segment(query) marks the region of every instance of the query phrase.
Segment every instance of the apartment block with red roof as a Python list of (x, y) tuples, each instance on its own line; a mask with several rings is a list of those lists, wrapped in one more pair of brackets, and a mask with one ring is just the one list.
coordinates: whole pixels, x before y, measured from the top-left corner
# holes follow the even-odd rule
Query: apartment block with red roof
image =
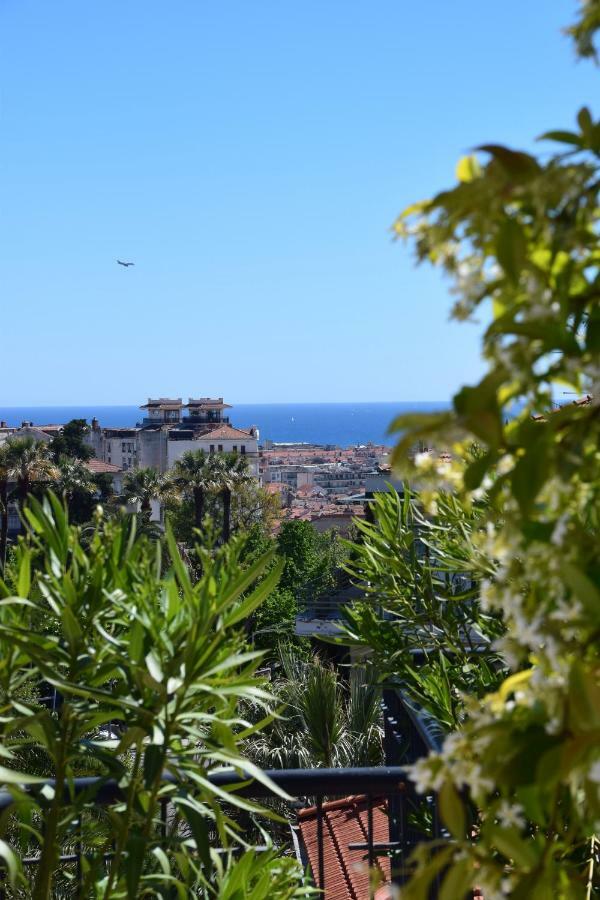
[(240, 429), (232, 425), (225, 411), (231, 408), (222, 398), (190, 398), (186, 404), (181, 398), (148, 398), (141, 408), (144, 413), (142, 420), (133, 428), (104, 428), (94, 419), (89, 439), (97, 458), (107, 463), (119, 466), (124, 470), (149, 467), (165, 473), (187, 450), (203, 450), (207, 453), (234, 452), (246, 457), (251, 471), (259, 478), (258, 428)]

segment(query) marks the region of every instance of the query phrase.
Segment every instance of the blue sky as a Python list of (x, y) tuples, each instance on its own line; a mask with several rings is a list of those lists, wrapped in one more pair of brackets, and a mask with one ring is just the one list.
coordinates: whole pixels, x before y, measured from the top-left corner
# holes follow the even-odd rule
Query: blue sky
[[(442, 400), (480, 372), (477, 326), (449, 324), (447, 287), (436, 272), (415, 269), (408, 249), (390, 240), (389, 226), (402, 207), (451, 183), (456, 159), (474, 145), (493, 140), (527, 147), (547, 128), (569, 126), (578, 107), (596, 97), (599, 79), (590, 64), (578, 63), (560, 29), (572, 20), (575, 0), (478, 0), (370, 0), (126, 0), (0, 0), (0, 259), (1, 404), (135, 403), (150, 394), (222, 394), (233, 401)], [(116, 265), (116, 257), (135, 260), (130, 270)]]

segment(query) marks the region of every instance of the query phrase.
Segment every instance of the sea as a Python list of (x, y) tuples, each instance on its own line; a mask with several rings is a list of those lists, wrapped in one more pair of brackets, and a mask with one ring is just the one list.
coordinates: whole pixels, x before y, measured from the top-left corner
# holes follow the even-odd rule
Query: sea
[[(227, 412), (233, 425), (243, 428), (255, 425), (259, 427), (260, 441), (311, 443), (348, 447), (369, 443), (390, 445), (395, 441), (388, 433), (390, 422), (401, 413), (448, 409), (448, 402), (406, 402), (317, 403), (235, 404)], [(143, 413), (137, 406), (86, 405), (80, 406), (0, 407), (0, 421), (5, 420), (9, 426), (17, 426), (26, 421), (36, 424), (63, 424), (74, 418), (83, 418), (89, 422), (95, 416), (104, 427), (132, 427), (141, 420)]]

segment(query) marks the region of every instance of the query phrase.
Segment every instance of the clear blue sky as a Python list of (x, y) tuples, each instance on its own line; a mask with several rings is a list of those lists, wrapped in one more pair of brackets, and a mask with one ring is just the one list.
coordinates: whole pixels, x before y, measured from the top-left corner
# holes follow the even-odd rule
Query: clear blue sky
[[(0, 260), (1, 404), (136, 403), (149, 394), (222, 394), (233, 401), (443, 400), (480, 371), (477, 327), (448, 324), (448, 289), (437, 273), (414, 269), (408, 249), (390, 241), (389, 227), (400, 208), (450, 183), (457, 158), (475, 144), (494, 140), (527, 147), (543, 129), (569, 126), (578, 107), (597, 96), (599, 77), (590, 64), (579, 64), (560, 28), (571, 21), (576, 0), (428, 0), (125, 0), (0, 0)], [(116, 265), (115, 258), (135, 260), (130, 270)]]

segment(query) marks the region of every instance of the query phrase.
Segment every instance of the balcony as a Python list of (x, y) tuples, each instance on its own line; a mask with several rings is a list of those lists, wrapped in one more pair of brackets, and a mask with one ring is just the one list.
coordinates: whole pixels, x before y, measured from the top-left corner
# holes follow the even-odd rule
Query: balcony
[[(417, 843), (449, 836), (440, 828), (436, 797), (417, 797), (404, 767), (440, 745), (430, 725), (417, 707), (409, 702), (400, 690), (384, 690), (382, 709), (385, 729), (386, 766), (351, 768), (273, 769), (264, 771), (260, 780), (242, 771), (220, 767), (206, 772), (205, 779), (216, 789), (226, 807), (229, 793), (277, 811), (280, 821), (269, 829), (268, 820), (259, 815), (260, 831), (254, 815), (242, 812), (237, 821), (241, 849), (244, 842), (259, 852), (267, 850), (266, 837), (279, 855), (295, 855), (306, 874), (307, 883), (320, 888), (324, 900), (374, 900), (390, 896), (384, 885), (403, 886), (410, 876), (408, 861)], [(57, 875), (71, 883), (68, 896), (86, 896), (86, 874), (93, 870), (108, 874), (114, 859), (114, 846), (102, 830), (111, 819), (111, 809), (122, 806), (126, 794), (117, 780), (94, 776), (67, 779), (64, 785), (64, 812), (69, 818), (57, 862)], [(184, 842), (187, 853), (201, 851), (172, 799), (177, 796), (178, 778), (171, 772), (163, 772), (161, 792), (151, 830), (147, 835), (148, 845), (157, 849), (149, 855), (163, 853), (162, 859), (176, 859)], [(0, 791), (0, 814), (7, 821), (13, 804), (23, 804), (27, 794), (40, 811), (40, 840), (56, 789), (55, 778), (43, 782)], [(20, 841), (21, 864), (29, 882), (35, 878), (40, 861), (40, 845), (37, 838)], [(49, 693), (41, 700), (48, 710), (56, 711), (62, 702), (59, 693), (48, 685)], [(108, 745), (122, 735), (117, 721), (104, 725), (102, 733)], [(224, 853), (207, 819), (206, 836), (212, 849)], [(0, 898), (8, 896), (3, 885), (7, 873), (3, 859), (0, 863)], [(436, 898), (439, 885), (435, 883), (428, 897)]]
[(320, 635), (335, 636), (341, 633), (342, 609), (346, 606), (350, 605), (356, 600), (363, 597), (364, 593), (358, 588), (350, 586), (325, 597), (314, 599), (308, 594), (298, 599), (298, 611), (296, 617), (295, 633), (299, 636), (315, 637)]
[(217, 426), (230, 424), (230, 417), (226, 416), (218, 416), (196, 415), (189, 414), (182, 418), (181, 422), (184, 426), (187, 425), (212, 425)]
[[(408, 877), (407, 860), (420, 837), (407, 825), (415, 799), (403, 768), (394, 765), (368, 768), (275, 770), (263, 772), (272, 784), (288, 795), (287, 812), (288, 832), (275, 848), (281, 852), (294, 852), (313, 884), (322, 890), (324, 898), (373, 898), (370, 873), (376, 872), (381, 883), (403, 885)], [(75, 800), (79, 817), (73, 821), (68, 846), (64, 846), (59, 861), (60, 869), (81, 892), (84, 888), (86, 868), (94, 861), (89, 826), (109, 813), (112, 806), (122, 803), (125, 797), (117, 782), (95, 777), (74, 778), (65, 788), (65, 800)], [(243, 773), (222, 769), (208, 775), (208, 780), (221, 791), (254, 801), (283, 802), (268, 786)], [(190, 840), (189, 831), (182, 824), (171, 804), (163, 800), (160, 804), (160, 814), (156, 821), (152, 843), (171, 854), (176, 853), (178, 844)], [(26, 789), (44, 809), (44, 795), (51, 797), (56, 781), (49, 779), (41, 784)], [(33, 878), (41, 857), (32, 851), (21, 859), (29, 878)], [(0, 791), (0, 812), (6, 816), (15, 801), (14, 792)], [(100, 862), (107, 873), (114, 853), (102, 853)], [(165, 785), (177, 783), (171, 774), (163, 775)], [(347, 894), (340, 887), (340, 881), (346, 886)], [(253, 832), (244, 836), (252, 841)]]

